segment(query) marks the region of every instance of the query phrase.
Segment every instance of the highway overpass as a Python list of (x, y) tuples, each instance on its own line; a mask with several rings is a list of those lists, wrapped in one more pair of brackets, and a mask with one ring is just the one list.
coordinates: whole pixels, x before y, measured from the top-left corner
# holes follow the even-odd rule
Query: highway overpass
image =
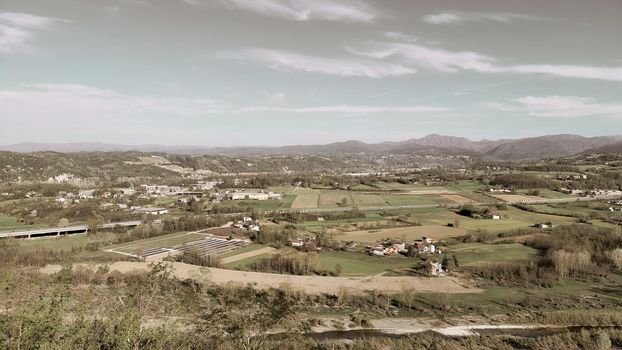
[[(42, 237), (56, 236), (74, 234), (83, 234), (89, 232), (89, 226), (85, 225), (81, 225), (77, 226), (73, 226), (53, 228), (47, 228), (31, 230), (20, 231), (0, 232), (0, 239), (5, 238), (26, 238), (26, 239)], [(118, 226), (125, 227), (135, 227), (142, 223), (141, 221), (128, 221), (124, 222), (109, 223), (98, 226), (99, 228), (108, 229)]]

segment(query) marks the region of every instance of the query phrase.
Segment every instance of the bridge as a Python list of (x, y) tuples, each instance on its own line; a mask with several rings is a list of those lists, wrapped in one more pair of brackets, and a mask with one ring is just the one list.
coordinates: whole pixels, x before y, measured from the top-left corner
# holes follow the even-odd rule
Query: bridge
[[(33, 238), (55, 236), (75, 234), (82, 234), (87, 233), (90, 229), (90, 227), (86, 225), (81, 225), (77, 226), (73, 226), (53, 228), (48, 228), (22, 231), (0, 232), (0, 239), (5, 238), (24, 238), (29, 239)], [(98, 226), (98, 228), (105, 229), (113, 228), (118, 226), (123, 227), (135, 227), (141, 224), (141, 221), (128, 221), (124, 222), (120, 222), (103, 224)]]

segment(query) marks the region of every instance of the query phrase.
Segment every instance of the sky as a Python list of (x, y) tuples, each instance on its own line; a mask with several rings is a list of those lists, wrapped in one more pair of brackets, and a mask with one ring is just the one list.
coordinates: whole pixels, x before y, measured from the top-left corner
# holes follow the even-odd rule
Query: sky
[(473, 140), (511, 138), (567, 133), (589, 136), (622, 134), (622, 0), (342, 0), (2, 0), (0, 10), (0, 145), (28, 142), (100, 142), (126, 144), (198, 145), (213, 146), (316, 144), (350, 140), (373, 142), (406, 140), (434, 133), (467, 137)]

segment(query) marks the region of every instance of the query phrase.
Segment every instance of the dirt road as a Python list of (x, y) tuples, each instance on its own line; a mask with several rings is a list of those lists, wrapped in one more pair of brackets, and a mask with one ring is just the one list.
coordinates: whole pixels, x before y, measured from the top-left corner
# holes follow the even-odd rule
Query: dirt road
[[(250, 272), (203, 267), (181, 263), (173, 263), (173, 272), (175, 276), (181, 279), (189, 278), (204, 281), (208, 281), (219, 284), (236, 283), (242, 284), (253, 283), (259, 288), (277, 287), (283, 285), (304, 291), (310, 294), (317, 294), (326, 293), (335, 294), (344, 289), (353, 294), (359, 294), (366, 291), (375, 290), (391, 293), (399, 293), (405, 288), (412, 288), (414, 292), (445, 293), (479, 293), (484, 291), (472, 285), (466, 280), (453, 277), (438, 277), (434, 278), (418, 277), (389, 277), (383, 276), (357, 277), (298, 276), (256, 272)], [(147, 271), (150, 263), (144, 262), (116, 262), (108, 265), (109, 269), (121, 272), (137, 271)], [(61, 265), (49, 265), (39, 271), (50, 274), (61, 270)], [(92, 264), (75, 264), (74, 266), (81, 266), (95, 269), (102, 265)]]

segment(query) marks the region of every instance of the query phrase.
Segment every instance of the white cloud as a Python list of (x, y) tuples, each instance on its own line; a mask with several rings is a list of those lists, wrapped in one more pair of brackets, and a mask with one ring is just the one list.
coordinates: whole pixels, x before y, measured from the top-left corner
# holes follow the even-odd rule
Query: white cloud
[(406, 75), (415, 73), (417, 70), (398, 64), (386, 63), (373, 60), (362, 60), (358, 58), (347, 59), (333, 58), (327, 58), (300, 54), (284, 51), (255, 48), (253, 49), (247, 49), (237, 53), (221, 55), (226, 58), (234, 58), (253, 61), (267, 64), (269, 68), (276, 70), (289, 72), (294, 71), (299, 71), (346, 77), (362, 77), (377, 78)]
[(570, 78), (593, 79), (615, 81), (622, 81), (622, 67), (607, 67), (572, 65), (540, 64), (505, 65), (498, 62), (496, 58), (475, 52), (469, 51), (453, 51), (425, 46), (411, 41), (405, 42), (399, 37), (393, 36), (397, 40), (386, 42), (375, 42), (369, 45), (367, 49), (349, 49), (352, 53), (363, 56), (391, 62), (410, 68), (421, 67), (439, 71), (453, 73), (463, 71), (471, 71), (485, 73), (540, 74)]
[(410, 43), (387, 42), (389, 43), (377, 43), (373, 49), (369, 50), (363, 50), (349, 49), (352, 53), (381, 60), (394, 58), (402, 64), (409, 66), (417, 66), (445, 72), (456, 72), (460, 70), (466, 70), (489, 71), (494, 69), (493, 63), (496, 59), (474, 52), (467, 51), (461, 52), (455, 52), (442, 49), (432, 48), (417, 44)]
[(365, 3), (360, 1), (352, 1), (310, 0), (216, 0), (228, 7), (252, 12), (267, 16), (276, 17), (287, 20), (298, 21), (329, 21), (352, 22), (373, 22), (383, 15), (377, 10)]
[[(296, 114), (301, 113), (342, 113), (353, 114), (443, 112), (448, 109), (430, 106), (364, 106), (341, 105), (335, 106), (288, 107), (266, 106), (236, 107), (223, 101), (206, 98), (191, 98), (124, 95), (118, 91), (77, 84), (32, 84), (13, 90), (0, 90), (0, 109), (4, 118), (15, 118), (19, 116), (21, 122), (27, 120), (39, 124), (44, 121), (48, 123), (56, 119), (60, 123), (84, 123), (115, 120), (124, 121), (135, 115), (179, 117), (233, 115), (272, 112)], [(273, 96), (281, 101), (287, 96), (283, 93), (274, 93)]]
[(490, 21), (508, 23), (518, 20), (523, 21), (538, 21), (551, 20), (548, 18), (530, 15), (511, 13), (492, 13), (470, 12), (444, 12), (446, 13), (430, 14), (423, 17), (424, 21), (431, 24), (448, 24), (452, 25), (463, 24), (466, 22), (475, 22)]
[(108, 118), (112, 116), (123, 116), (140, 113), (156, 113), (187, 116), (217, 113), (227, 110), (231, 107), (221, 101), (204, 98), (189, 99), (172, 97), (168, 98), (149, 96), (127, 96), (113, 90), (101, 89), (90, 86), (73, 84), (35, 84), (23, 86), (20, 90), (0, 90), (0, 107), (3, 111), (3, 115), (14, 117), (19, 116), (35, 118), (44, 118), (51, 116), (90, 118)]
[(285, 93), (281, 92), (263, 92), (262, 94), (266, 96), (269, 101), (273, 103), (282, 103), (286, 100), (287, 96)]
[(582, 117), (603, 116), (622, 117), (622, 104), (610, 103), (599, 103), (593, 98), (570, 96), (544, 96), (540, 97), (532, 96), (525, 96), (513, 100), (509, 103), (489, 103), (485, 105), (492, 109), (509, 112), (523, 113), (534, 117), (557, 118), (575, 118)]
[(297, 108), (275, 107), (256, 106), (244, 108), (243, 112), (274, 112), (297, 113), (335, 113), (358, 114), (387, 113), (413, 113), (436, 112), (444, 112), (449, 110), (446, 108), (430, 106), (368, 106), (364, 105), (360, 106), (344, 105), (338, 105), (336, 106), (299, 107)]
[(51, 17), (38, 16), (24, 13), (6, 12), (0, 12), (0, 54), (12, 54), (31, 51), (32, 49), (28, 44), (34, 37), (36, 32), (47, 28), (58, 22), (69, 22), (65, 20)]

